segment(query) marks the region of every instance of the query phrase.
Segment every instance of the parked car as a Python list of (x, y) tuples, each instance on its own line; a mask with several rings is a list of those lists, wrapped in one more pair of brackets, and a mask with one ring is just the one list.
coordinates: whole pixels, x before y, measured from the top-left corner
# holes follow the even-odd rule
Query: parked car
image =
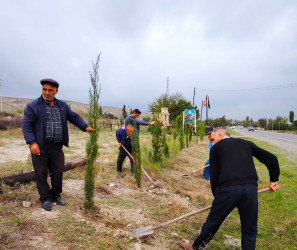
[(248, 127), (248, 131), (250, 131), (254, 132), (254, 128), (252, 127)]

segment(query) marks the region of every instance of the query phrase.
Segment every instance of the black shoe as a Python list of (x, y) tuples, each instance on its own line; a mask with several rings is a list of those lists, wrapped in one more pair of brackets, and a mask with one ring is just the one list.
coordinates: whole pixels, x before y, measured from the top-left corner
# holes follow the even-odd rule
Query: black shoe
[(65, 202), (60, 198), (62, 197), (58, 197), (54, 199), (54, 202), (59, 205), (63, 205), (61, 206), (65, 205)]
[(44, 201), (42, 204), (42, 208), (47, 211), (51, 211), (52, 209), (51, 201)]
[(135, 166), (131, 167), (131, 173), (135, 173), (135, 167), (133, 167)]

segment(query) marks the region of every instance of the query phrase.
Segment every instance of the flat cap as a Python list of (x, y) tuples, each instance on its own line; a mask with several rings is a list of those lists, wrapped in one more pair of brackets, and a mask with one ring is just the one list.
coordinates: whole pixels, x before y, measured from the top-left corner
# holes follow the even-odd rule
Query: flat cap
[(48, 78), (47, 79), (43, 79), (40, 81), (41, 85), (48, 84), (54, 87), (58, 88), (59, 87), (59, 83), (56, 81), (52, 79)]

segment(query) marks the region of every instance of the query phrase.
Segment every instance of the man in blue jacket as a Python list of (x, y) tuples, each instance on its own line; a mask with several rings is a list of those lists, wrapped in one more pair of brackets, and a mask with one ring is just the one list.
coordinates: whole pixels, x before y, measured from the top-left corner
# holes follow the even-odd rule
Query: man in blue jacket
[[(122, 166), (125, 158), (126, 158), (127, 155), (129, 159), (131, 164), (131, 172), (134, 173), (134, 167), (133, 160), (130, 156), (125, 150), (126, 149), (131, 155), (132, 153), (131, 136), (133, 132), (134, 128), (131, 124), (128, 124), (125, 129), (121, 128), (116, 131), (116, 138), (119, 145), (119, 152), (117, 160), (117, 172), (120, 174), (122, 171)], [(125, 149), (123, 148), (124, 146), (125, 148)]]
[[(40, 81), (42, 88), (42, 96), (27, 104), (24, 113), (22, 129), (26, 143), (29, 145), (32, 157), (32, 160), (36, 178), (37, 188), (39, 193), (43, 208), (48, 211), (52, 211), (52, 206), (51, 202), (55, 202), (59, 205), (65, 205), (65, 202), (61, 199), (63, 170), (64, 166), (64, 154), (62, 150), (63, 145), (68, 147), (69, 139), (67, 120), (83, 131), (91, 132), (93, 130), (79, 115), (72, 111), (66, 103), (54, 97), (58, 93), (59, 83), (52, 79), (44, 79)], [(48, 170), (51, 178), (51, 189), (47, 181)]]

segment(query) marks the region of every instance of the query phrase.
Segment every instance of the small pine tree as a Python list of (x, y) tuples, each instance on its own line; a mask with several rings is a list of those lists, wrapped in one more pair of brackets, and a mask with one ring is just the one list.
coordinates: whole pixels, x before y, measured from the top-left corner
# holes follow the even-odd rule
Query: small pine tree
[(126, 107), (127, 106), (123, 105), (122, 112), (122, 118), (125, 120), (127, 116)]
[(181, 129), (179, 132), (179, 138), (180, 146), (180, 150), (184, 149), (185, 145), (184, 140), (184, 131)]
[(175, 128), (172, 129), (172, 135), (175, 143), (177, 136), (177, 129)]
[(180, 145), (180, 150), (182, 150), (185, 146), (184, 140), (184, 136), (183, 119), (183, 113), (182, 113), (176, 117), (175, 124), (175, 128), (177, 129)]
[(289, 114), (289, 120), (292, 124), (294, 121), (294, 111), (290, 111)]
[(189, 142), (193, 141), (192, 140), (193, 130), (193, 125), (190, 125), (189, 128)]
[(189, 127), (187, 123), (185, 126), (185, 131), (186, 143), (186, 147), (189, 147), (189, 128), (188, 130)]
[[(149, 153), (149, 157), (150, 161), (155, 163), (157, 162), (161, 162), (162, 160), (163, 149), (162, 134), (162, 123), (157, 119), (155, 125), (151, 127), (150, 132), (151, 130), (152, 138), (152, 152)], [(158, 117), (158, 115), (156, 115), (155, 114), (154, 119)]]
[(170, 154), (169, 152), (169, 148), (167, 142), (167, 132), (165, 127), (163, 130), (162, 128), (162, 139), (163, 153), (166, 158), (169, 158)]
[(139, 139), (139, 135), (137, 131), (135, 121), (134, 124), (134, 128), (131, 139), (132, 149), (132, 153), (134, 160), (135, 173), (135, 177), (137, 184), (137, 185), (140, 189), (141, 185), (142, 169), (141, 164), (141, 153)]
[(101, 85), (98, 85), (99, 77), (98, 73), (100, 58), (100, 53), (97, 57), (97, 60), (95, 64), (93, 62), (93, 71), (90, 75), (91, 83), (92, 87), (89, 90), (89, 97), (90, 101), (88, 115), (88, 123), (95, 131), (91, 133), (88, 141), (86, 147), (87, 156), (87, 160), (85, 172), (85, 178), (84, 191), (85, 195), (84, 200), (84, 206), (85, 210), (89, 210), (94, 208), (94, 197), (95, 179), (96, 173), (95, 166), (95, 162), (99, 154), (98, 150), (99, 146), (98, 144), (99, 132), (99, 128), (98, 124), (99, 118), (99, 100)]
[(199, 128), (199, 136), (201, 141), (203, 141), (205, 134), (205, 127), (206, 129), (205, 124), (204, 122), (201, 122)]

